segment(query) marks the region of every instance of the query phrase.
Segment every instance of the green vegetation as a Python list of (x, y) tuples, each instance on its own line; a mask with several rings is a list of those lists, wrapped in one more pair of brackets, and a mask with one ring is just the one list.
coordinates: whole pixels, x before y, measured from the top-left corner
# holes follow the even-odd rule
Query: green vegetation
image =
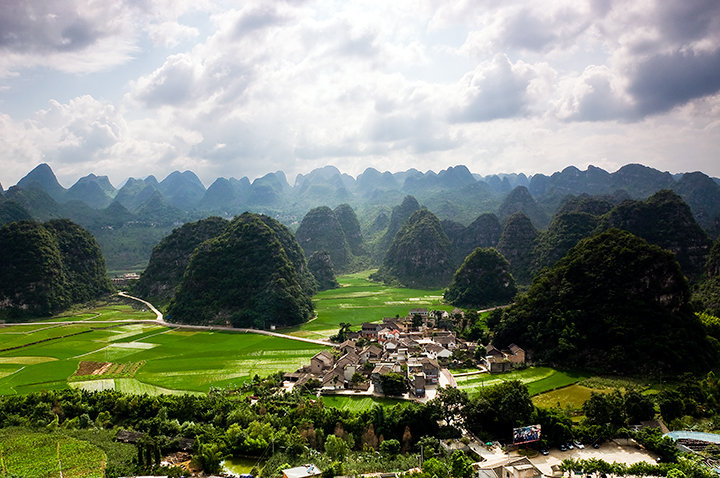
[(408, 404), (409, 402), (397, 399), (378, 397), (365, 397), (337, 395), (327, 395), (320, 398), (326, 406), (336, 408), (342, 410), (348, 410), (354, 412), (360, 412), (372, 410), (376, 406), (380, 406), (387, 407)]
[(0, 458), (2, 462), (1, 476), (22, 476), (33, 477), (38, 476), (57, 477), (104, 477), (104, 468), (107, 457), (103, 450), (87, 442), (70, 437), (63, 433), (41, 433), (20, 428), (0, 428)]
[(312, 254), (308, 260), (308, 268), (314, 277), (319, 291), (322, 291), (339, 287), (339, 284), (335, 276), (332, 261), (329, 254), (325, 251), (317, 251)]
[(308, 257), (318, 251), (325, 251), (329, 253), (333, 266), (339, 271), (345, 271), (351, 261), (351, 253), (345, 233), (333, 210), (326, 206), (321, 206), (310, 210), (304, 217), (295, 235), (298, 242)]
[(442, 290), (422, 290), (391, 287), (369, 280), (369, 275), (374, 271), (364, 271), (337, 277), (341, 288), (320, 292), (313, 297), (317, 314), (316, 318), (297, 327), (287, 329), (283, 332), (299, 336), (313, 338), (328, 338), (336, 333), (341, 322), (348, 323), (355, 328), (365, 322), (380, 322), (383, 317), (406, 316), (411, 308), (424, 307), (435, 309), (451, 310), (452, 306), (442, 303)]
[(527, 386), (530, 395), (536, 395), (567, 386), (578, 382), (588, 377), (588, 374), (563, 372), (547, 367), (530, 367), (525, 369), (499, 374), (480, 374), (455, 377), (459, 389), (466, 391), (471, 397), (484, 387), (493, 386), (508, 381), (519, 381)]
[[(536, 279), (528, 292), (518, 297), (515, 306), (490, 316), (489, 325), (495, 332), (495, 341), (499, 346), (515, 342), (535, 350), (536, 360), (557, 364), (625, 373), (644, 371), (704, 371), (718, 362), (718, 351), (710, 343), (701, 324), (689, 307), (689, 292), (687, 283), (672, 253), (661, 249), (625, 231), (612, 229), (579, 243), (559, 262)], [(693, 350), (693, 360), (688, 360), (685, 350)]]
[(7, 224), (0, 229), (0, 285), (0, 317), (14, 319), (47, 315), (57, 312), (73, 304), (94, 299), (108, 293), (111, 289), (100, 249), (90, 233), (67, 220), (54, 220), (43, 224), (28, 221), (24, 221)]
[(532, 279), (531, 268), (533, 260), (533, 256), (532, 252), (535, 245), (538, 234), (530, 219), (523, 212), (517, 212), (508, 218), (505, 225), (497, 246), (498, 251), (507, 259), (510, 264), (510, 270), (514, 279), (520, 284), (529, 284)]
[[(112, 389), (134, 393), (146, 393), (207, 392), (213, 387), (240, 385), (255, 375), (266, 376), (276, 372), (294, 370), (308, 362), (322, 347), (286, 339), (258, 335), (214, 332), (178, 331), (150, 324), (93, 325), (93, 319), (121, 317), (124, 310), (130, 318), (149, 318), (153, 314), (139, 313), (126, 306), (113, 306), (98, 309), (100, 316), (83, 313), (69, 319), (85, 320), (83, 325), (61, 326), (37, 324), (25, 326), (18, 325), (0, 328), (0, 349), (27, 345), (15, 350), (0, 352), (0, 394), (28, 393), (37, 390), (65, 389), (70, 386), (91, 390)], [(91, 377), (76, 375), (82, 362), (110, 363), (104, 374)]]
[(510, 274), (508, 261), (495, 249), (489, 249), (477, 248), (469, 255), (455, 274), (450, 285), (444, 294), (445, 300), (458, 307), (469, 308), (478, 308), (507, 303), (514, 297), (517, 291), (514, 279)]
[(290, 260), (278, 234), (258, 215), (245, 213), (232, 221), (221, 235), (207, 241), (195, 249), (174, 297), (168, 308), (167, 318), (171, 321), (198, 324), (230, 324), (236, 327), (268, 328), (272, 325), (291, 325), (304, 322), (312, 317), (313, 307), (301, 274)]
[(386, 254), (382, 265), (373, 278), (390, 283), (398, 283), (410, 287), (431, 289), (445, 286), (450, 282), (454, 269), (450, 240), (445, 233), (438, 218), (431, 212), (423, 208), (414, 212), (398, 231)]
[(178, 285), (196, 247), (205, 241), (221, 234), (230, 222), (217, 217), (210, 217), (199, 221), (186, 224), (172, 231), (172, 233), (164, 238), (154, 248), (147, 267), (134, 287), (133, 292), (159, 306), (167, 304), (174, 295), (175, 289)]
[(646, 240), (651, 243), (674, 252), (683, 271), (688, 277), (696, 279), (702, 273), (706, 255), (710, 248), (710, 242), (706, 234), (695, 220), (689, 207), (677, 194), (669, 190), (662, 190), (652, 195), (645, 201), (626, 201), (620, 204), (602, 218), (600, 228), (604, 229), (615, 227), (626, 230)]

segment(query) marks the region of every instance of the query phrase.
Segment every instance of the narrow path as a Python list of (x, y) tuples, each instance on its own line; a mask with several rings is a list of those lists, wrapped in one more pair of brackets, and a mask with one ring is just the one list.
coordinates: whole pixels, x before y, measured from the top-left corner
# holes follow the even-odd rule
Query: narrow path
[(338, 347), (338, 345), (327, 341), (293, 336), (276, 332), (259, 329), (245, 328), (238, 328), (226, 326), (209, 326), (171, 323), (165, 321), (161, 312), (148, 302), (142, 299), (128, 295), (124, 292), (118, 292), (119, 296), (138, 301), (144, 304), (157, 315), (154, 322), (162, 326), (184, 329), (214, 331), (225, 331), (245, 333), (252, 333), (288, 339), (325, 346)]
[[(45, 321), (41, 323), (49, 326), (70, 325), (76, 325), (115, 324), (119, 325), (128, 324), (152, 324), (177, 329), (208, 331), (223, 331), (243, 333), (251, 333), (287, 339), (318, 345), (333, 347), (339, 347), (339, 345), (325, 340), (314, 339), (299, 337), (261, 329), (243, 328), (238, 328), (226, 326), (209, 326), (171, 323), (164, 320), (163, 314), (149, 302), (139, 298), (130, 295), (124, 292), (118, 292), (118, 295), (124, 298), (137, 301), (145, 305), (156, 315), (156, 319), (134, 319), (126, 320), (88, 321), (87, 319), (78, 321), (67, 320), (59, 321)], [(0, 324), (0, 327), (7, 326), (38, 325), (38, 322), (20, 322), (14, 323)]]

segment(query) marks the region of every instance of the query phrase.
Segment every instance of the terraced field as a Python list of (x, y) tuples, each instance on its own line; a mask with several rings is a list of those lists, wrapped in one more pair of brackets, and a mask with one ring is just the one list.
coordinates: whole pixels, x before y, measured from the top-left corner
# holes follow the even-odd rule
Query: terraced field
[[(256, 375), (265, 376), (277, 371), (290, 371), (308, 363), (310, 358), (324, 347), (282, 338), (237, 333), (182, 331), (150, 324), (98, 324), (95, 329), (91, 322), (97, 314), (81, 313), (79, 320), (88, 320), (88, 325), (51, 326), (46, 325), (8, 326), (0, 328), (0, 349), (17, 348), (0, 352), (0, 394), (28, 393), (32, 391), (76, 387), (92, 390), (109, 388), (132, 393), (151, 393), (206, 392), (213, 386), (238, 385)], [(109, 374), (78, 378), (75, 374), (82, 362), (111, 363), (105, 371)], [(139, 312), (126, 306), (114, 306), (112, 312), (116, 319), (124, 320), (123, 311), (127, 311), (129, 319), (154, 318), (152, 314)], [(138, 367), (120, 367), (119, 364), (143, 364)], [(131, 373), (123, 375), (114, 372), (131, 369)], [(73, 317), (65, 320), (77, 320)]]
[(282, 331), (293, 335), (311, 338), (327, 338), (336, 333), (340, 322), (350, 323), (355, 329), (364, 322), (380, 322), (383, 317), (406, 316), (411, 308), (420, 308), (452, 310), (453, 306), (441, 302), (443, 290), (428, 290), (393, 288), (369, 280), (368, 276), (375, 271), (371, 270), (337, 277), (341, 288), (320, 292), (313, 297), (317, 318), (300, 326)]

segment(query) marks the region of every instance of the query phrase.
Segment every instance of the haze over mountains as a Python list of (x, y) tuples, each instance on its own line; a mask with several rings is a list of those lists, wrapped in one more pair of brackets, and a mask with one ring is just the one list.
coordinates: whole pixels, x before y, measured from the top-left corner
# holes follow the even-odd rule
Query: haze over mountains
[[(534, 228), (544, 230), (557, 210), (569, 196), (602, 195), (615, 205), (623, 199), (644, 199), (660, 189), (672, 189), (687, 203), (700, 226), (714, 239), (720, 229), (720, 180), (698, 172), (673, 175), (637, 164), (627, 165), (612, 173), (591, 166), (584, 172), (572, 166), (551, 175), (500, 174), (485, 176), (474, 175), (464, 166), (454, 166), (439, 172), (410, 170), (396, 173), (382, 172), (369, 168), (355, 178), (329, 166), (299, 175), (291, 185), (282, 171), (271, 173), (251, 181), (247, 178), (218, 178), (207, 189), (192, 171), (175, 172), (160, 181), (152, 176), (141, 179), (130, 178), (119, 188), (114, 188), (106, 176), (86, 175), (68, 189), (59, 184), (51, 168), (42, 163), (0, 196), (0, 222), (32, 217), (40, 220), (67, 217), (87, 228), (96, 235), (111, 269), (145, 267), (153, 246), (173, 228), (185, 222), (213, 215), (230, 218), (247, 211), (265, 213), (294, 228), (308, 211), (315, 207), (348, 204), (355, 210), (364, 235), (380, 234), (384, 252), (405, 219), (422, 204), (443, 221), (443, 228), (469, 225), (485, 212), (495, 214), (501, 226), (515, 213), (521, 212), (529, 218)], [(401, 221), (392, 219), (392, 206), (401, 203), (407, 195), (412, 195), (415, 207), (409, 203)], [(498, 236), (497, 223), (487, 231), (464, 231), (465, 235), (480, 234)], [(133, 248), (121, 247), (123, 241), (133, 241)], [(458, 236), (450, 239), (462, 243), (468, 240)], [(356, 254), (359, 243), (349, 244)], [(465, 245), (462, 256), (470, 252)]]

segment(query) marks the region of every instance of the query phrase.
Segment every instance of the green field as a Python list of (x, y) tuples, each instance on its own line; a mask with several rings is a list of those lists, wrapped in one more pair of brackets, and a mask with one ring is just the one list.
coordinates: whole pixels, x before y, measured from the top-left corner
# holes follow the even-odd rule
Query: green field
[(526, 369), (498, 374), (484, 374), (456, 377), (456, 381), (459, 388), (467, 391), (470, 396), (475, 394), (479, 388), (486, 386), (491, 386), (505, 381), (514, 380), (518, 380), (525, 384), (528, 388), (530, 395), (536, 395), (570, 385), (578, 382), (588, 377), (588, 375), (577, 373), (571, 373), (558, 371), (547, 367), (531, 367)]
[[(101, 323), (96, 330), (90, 324), (61, 326), (11, 326), (0, 328), (0, 349), (26, 344), (32, 345), (0, 353), (0, 395), (73, 387), (95, 390), (108, 388), (130, 393), (149, 393), (206, 392), (213, 386), (239, 385), (255, 375), (265, 376), (278, 371), (292, 371), (309, 362), (310, 358), (324, 347), (287, 339), (250, 334), (214, 332), (182, 331), (150, 324), (118, 324), (111, 327)], [(89, 379), (73, 377), (81, 361), (110, 362), (114, 364), (143, 363), (130, 377), (99, 376)], [(136, 319), (139, 313), (127, 306), (114, 306), (111, 311), (116, 320)], [(76, 332), (84, 333), (63, 338), (56, 338)], [(104, 307), (100, 312), (104, 314), (109, 311)], [(53, 340), (32, 344), (48, 338)], [(88, 317), (87, 313), (83, 311), (80, 316)], [(110, 367), (110, 373), (118, 367)]]
[(36, 433), (25, 430), (3, 429), (0, 432), (0, 470), (2, 476), (45, 477), (52, 478), (61, 476), (65, 478), (84, 477), (96, 477), (100, 478), (104, 476), (104, 468), (107, 458), (105, 452), (92, 444), (58, 433)]
[(581, 410), (582, 406), (590, 397), (592, 392), (603, 393), (608, 393), (610, 389), (595, 389), (584, 386), (580, 384), (575, 384), (568, 386), (532, 397), (533, 402), (537, 407), (548, 408), (554, 407), (561, 408), (568, 408), (574, 411)]
[(403, 405), (409, 403), (409, 401), (389, 398), (338, 395), (334, 395), (332, 396), (322, 396), (321, 399), (326, 406), (342, 409), (350, 410), (356, 412), (360, 412), (374, 408), (377, 405), (386, 406)]
[(381, 283), (370, 281), (367, 277), (375, 271), (371, 270), (337, 277), (340, 288), (320, 292), (313, 297), (317, 318), (298, 327), (285, 330), (283, 332), (298, 336), (313, 338), (327, 338), (337, 332), (339, 323), (344, 322), (351, 324), (355, 330), (364, 322), (380, 322), (384, 317), (407, 316), (410, 309), (417, 308), (452, 310), (453, 306), (442, 302), (443, 290), (420, 290), (388, 287)]

